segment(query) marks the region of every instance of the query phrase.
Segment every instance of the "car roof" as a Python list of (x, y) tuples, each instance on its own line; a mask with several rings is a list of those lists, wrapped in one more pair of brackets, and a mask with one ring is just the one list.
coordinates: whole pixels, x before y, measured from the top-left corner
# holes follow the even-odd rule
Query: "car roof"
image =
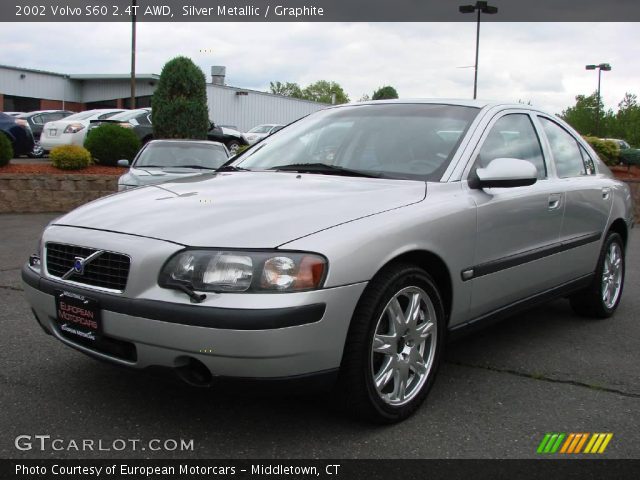
[(214, 146), (224, 146), (224, 144), (220, 142), (208, 140), (194, 139), (157, 139), (149, 141), (148, 144), (177, 143), (195, 143)]
[(20, 114), (20, 117), (25, 118), (23, 117), (32, 116), (45, 113), (76, 113), (69, 110), (55, 109), (51, 109), (53, 110), (40, 110), (23, 113)]
[(481, 108), (502, 107), (508, 107), (538, 111), (540, 110), (530, 105), (511, 102), (504, 102), (492, 100), (477, 100), (454, 98), (410, 98), (408, 99), (378, 100), (374, 100), (344, 104), (328, 107), (330, 108), (345, 107), (353, 105), (366, 105), (389, 104), (435, 104), (459, 106)]

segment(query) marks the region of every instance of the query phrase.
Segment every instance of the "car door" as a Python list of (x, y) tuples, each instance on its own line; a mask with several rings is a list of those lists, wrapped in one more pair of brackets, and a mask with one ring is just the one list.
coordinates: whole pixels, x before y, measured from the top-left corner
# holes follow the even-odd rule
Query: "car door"
[[(561, 186), (548, 165), (533, 116), (527, 110), (508, 110), (500, 113), (491, 120), (471, 158), (472, 165), (468, 172), (469, 195), (476, 206), (477, 216), (477, 229), (475, 259), (474, 264), (461, 273), (463, 280), (472, 282), (472, 293), (470, 317), (475, 318), (543, 291), (559, 283), (559, 274), (552, 255), (553, 249), (559, 242), (564, 210), (564, 197)], [(472, 187), (476, 169), (487, 166), (495, 158), (515, 158), (531, 162), (536, 166), (538, 178), (535, 184), (523, 187), (478, 189)]]
[(538, 118), (549, 146), (557, 174), (566, 198), (564, 219), (560, 236), (563, 246), (560, 256), (560, 261), (564, 268), (564, 280), (569, 281), (593, 272), (599, 255), (601, 240), (604, 235), (613, 202), (613, 192), (611, 180), (597, 174), (595, 162), (576, 136), (558, 122), (544, 115), (539, 115)]

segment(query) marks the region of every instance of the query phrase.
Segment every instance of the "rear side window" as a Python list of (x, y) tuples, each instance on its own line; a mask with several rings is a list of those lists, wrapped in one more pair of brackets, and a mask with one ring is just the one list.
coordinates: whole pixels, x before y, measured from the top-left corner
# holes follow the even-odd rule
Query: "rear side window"
[(586, 175), (595, 175), (596, 173), (595, 163), (590, 155), (585, 148), (580, 145), (579, 147), (582, 155), (586, 171)]
[(579, 145), (576, 139), (563, 128), (554, 122), (544, 117), (538, 117), (549, 142), (550, 146), (555, 162), (558, 177), (563, 178), (586, 175), (587, 171)]
[(543, 179), (547, 177), (547, 171), (540, 142), (529, 116), (525, 114), (507, 114), (496, 121), (483, 144), (476, 160), (474, 168), (484, 168), (493, 160), (499, 158), (514, 158), (531, 162), (537, 169), (538, 179)]

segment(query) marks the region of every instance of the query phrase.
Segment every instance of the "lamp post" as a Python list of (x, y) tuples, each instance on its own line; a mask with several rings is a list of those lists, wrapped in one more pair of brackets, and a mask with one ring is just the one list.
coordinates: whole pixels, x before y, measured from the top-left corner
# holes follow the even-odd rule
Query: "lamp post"
[(593, 64), (587, 65), (585, 67), (586, 70), (598, 70), (598, 76), (597, 99), (596, 111), (595, 134), (597, 136), (599, 136), (600, 111), (601, 95), (601, 71), (611, 71), (612, 69), (611, 65), (607, 63), (602, 63), (597, 65)]
[(481, 20), (481, 13), (490, 14), (495, 14), (498, 12), (498, 8), (493, 6), (488, 5), (488, 1), (478, 1), (473, 5), (465, 5), (459, 6), (459, 13), (473, 13), (477, 11), (477, 24), (476, 41), (475, 64), (474, 87), (474, 92), (473, 99), (477, 98), (478, 65), (479, 55), (480, 26)]
[(136, 24), (137, 4), (137, 0), (132, 0), (132, 32), (131, 55), (131, 72), (130, 103), (130, 108), (135, 110), (136, 106), (136, 61)]

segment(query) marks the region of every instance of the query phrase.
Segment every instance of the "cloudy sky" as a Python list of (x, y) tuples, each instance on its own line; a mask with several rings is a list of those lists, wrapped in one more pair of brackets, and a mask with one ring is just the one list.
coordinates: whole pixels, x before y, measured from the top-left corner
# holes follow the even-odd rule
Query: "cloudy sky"
[[(354, 101), (385, 84), (394, 85), (402, 98), (431, 97), (470, 98), (473, 90), (473, 67), (475, 47), (475, 23), (455, 23), (138, 23), (138, 72), (159, 73), (165, 61), (176, 55), (188, 55), (209, 75), (211, 65), (226, 65), (227, 84), (266, 91), (271, 80), (298, 82), (302, 86), (320, 79), (338, 81)], [(637, 55), (640, 33), (637, 23), (482, 23), (478, 98), (531, 101), (535, 105), (558, 113), (573, 102), (576, 94), (591, 94), (597, 87), (597, 72), (584, 70), (584, 64), (609, 62), (614, 70), (603, 74), (602, 92), (605, 105), (615, 108), (626, 91), (640, 95), (640, 60)], [(129, 71), (130, 25), (125, 23), (46, 23), (34, 24), (0, 23), (0, 63), (66, 73), (125, 73)]]

